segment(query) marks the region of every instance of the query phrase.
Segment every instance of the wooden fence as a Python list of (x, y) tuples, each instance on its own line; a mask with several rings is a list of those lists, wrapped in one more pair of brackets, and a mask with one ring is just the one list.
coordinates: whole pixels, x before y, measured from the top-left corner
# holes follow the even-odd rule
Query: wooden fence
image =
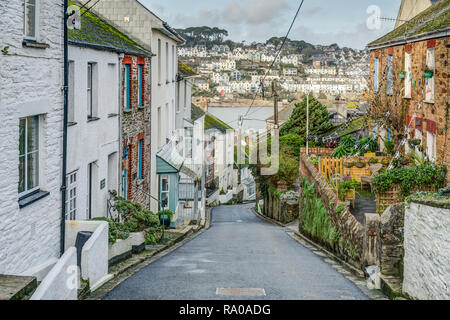
[(389, 163), (390, 159), (387, 157), (358, 157), (342, 158), (320, 157), (319, 166), (319, 170), (322, 176), (330, 180), (331, 176), (338, 174), (344, 176), (349, 176), (353, 179), (360, 183), (362, 176), (371, 176), (371, 172), (368, 168), (374, 163), (368, 161), (375, 161), (372, 159), (376, 159), (377, 163), (382, 163), (382, 161)]
[[(334, 152), (334, 148), (309, 148), (309, 150), (308, 150), (310, 155), (318, 155), (320, 154), (322, 156), (332, 156), (330, 155)], [(306, 154), (306, 148), (301, 148), (300, 151), (302, 154)]]

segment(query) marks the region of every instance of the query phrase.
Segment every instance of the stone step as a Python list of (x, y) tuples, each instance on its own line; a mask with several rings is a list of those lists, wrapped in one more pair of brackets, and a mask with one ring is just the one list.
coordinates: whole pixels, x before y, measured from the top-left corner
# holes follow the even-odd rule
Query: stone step
[(5, 275), (0, 275), (0, 300), (27, 300), (36, 289), (38, 285), (36, 277), (25, 276)]

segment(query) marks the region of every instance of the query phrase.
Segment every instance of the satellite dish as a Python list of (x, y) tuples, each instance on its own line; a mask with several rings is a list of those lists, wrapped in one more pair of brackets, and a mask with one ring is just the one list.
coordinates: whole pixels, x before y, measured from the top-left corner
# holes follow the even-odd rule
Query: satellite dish
[(67, 12), (67, 17), (68, 15), (67, 21), (67, 25), (68, 29), (73, 30), (80, 30), (81, 28), (81, 18), (80, 9), (77, 5), (72, 5), (68, 7)]

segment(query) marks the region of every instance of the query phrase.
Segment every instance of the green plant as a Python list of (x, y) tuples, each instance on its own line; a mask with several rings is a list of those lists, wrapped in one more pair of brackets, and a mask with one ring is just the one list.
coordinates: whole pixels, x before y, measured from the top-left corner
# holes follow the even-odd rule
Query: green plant
[(386, 141), (385, 144), (386, 153), (390, 155), (393, 155), (395, 152), (395, 145), (393, 141)]
[(355, 164), (355, 162), (344, 162), (344, 166), (347, 168), (352, 168)]
[(377, 158), (371, 157), (368, 162), (370, 164), (377, 164), (379, 162)]
[(220, 195), (225, 195), (226, 193), (223, 187), (222, 188), (220, 192)]
[(160, 217), (162, 215), (166, 215), (170, 218), (168, 219), (172, 219), (174, 215), (174, 212), (170, 211), (172, 210), (166, 209), (164, 210), (162, 210), (157, 213), (158, 217)]
[(358, 162), (355, 163), (355, 166), (358, 168), (364, 168), (366, 165), (366, 163), (358, 161)]
[(347, 192), (347, 191), (356, 189), (356, 188), (358, 185), (357, 181), (354, 178), (352, 181), (348, 180), (340, 181), (338, 184), (338, 198), (342, 201), (344, 201), (345, 196)]
[(104, 217), (97, 217), (99, 218), (94, 218), (90, 220), (93, 221), (103, 221), (108, 222), (109, 226), (108, 233), (108, 240), (110, 244), (114, 244), (116, 241), (119, 235), (118, 228), (117, 230), (116, 222), (108, 218)]
[(391, 188), (395, 185), (399, 185), (400, 189), (400, 196), (403, 198), (411, 194), (412, 190), (421, 188), (422, 187), (434, 187), (437, 189), (443, 187), (446, 175), (446, 166), (439, 166), (431, 162), (427, 162), (421, 165), (409, 167), (403, 167), (397, 168), (380, 173), (376, 175), (373, 181), (374, 188), (378, 192), (384, 192)]

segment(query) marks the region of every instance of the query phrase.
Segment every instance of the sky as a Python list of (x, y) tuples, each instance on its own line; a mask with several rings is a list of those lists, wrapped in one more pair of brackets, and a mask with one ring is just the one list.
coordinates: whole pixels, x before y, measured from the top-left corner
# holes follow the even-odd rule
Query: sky
[[(146, 0), (138, 0), (174, 28), (182, 28), (200, 26), (218, 27), (229, 31), (228, 39), (250, 43), (254, 41), (263, 42), (273, 36), (284, 37), (287, 32), (301, 0), (166, 0), (162, 1)], [(369, 29), (366, 22), (373, 16), (377, 15), (376, 11), (366, 12), (370, 6), (378, 6), (381, 17), (396, 18), (402, 0), (305, 0), (299, 15), (289, 36), (292, 40), (304, 40), (310, 43), (326, 45), (336, 43), (341, 47), (349, 47), (362, 49), (370, 42), (385, 34), (393, 29), (394, 22), (388, 21), (380, 21), (381, 25), (372, 25)]]

